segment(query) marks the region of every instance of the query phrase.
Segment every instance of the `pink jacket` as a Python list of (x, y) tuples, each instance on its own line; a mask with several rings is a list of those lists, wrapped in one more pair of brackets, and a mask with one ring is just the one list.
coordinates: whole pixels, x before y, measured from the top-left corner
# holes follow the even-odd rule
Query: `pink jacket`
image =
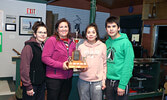
[(84, 72), (81, 72), (79, 76), (80, 79), (91, 82), (102, 81), (102, 84), (105, 84), (106, 76), (106, 45), (100, 41), (99, 40), (94, 44), (92, 45), (90, 44), (86, 41), (84, 41), (84, 43), (80, 45), (78, 49), (80, 50), (82, 57), (85, 57), (86, 59), (86, 61), (88, 65), (88, 70)]
[(67, 49), (63, 41), (61, 40), (56, 40), (56, 37), (53, 36), (49, 38), (46, 42), (43, 49), (42, 57), (42, 61), (47, 65), (46, 68), (46, 77), (57, 79), (66, 79), (72, 77), (73, 73), (73, 70), (72, 69), (68, 70), (63, 70), (63, 63), (68, 60), (68, 57), (73, 55), (72, 54), (72, 53), (75, 49), (75, 44), (72, 39), (71, 41), (70, 38), (68, 42), (69, 46), (69, 52)]

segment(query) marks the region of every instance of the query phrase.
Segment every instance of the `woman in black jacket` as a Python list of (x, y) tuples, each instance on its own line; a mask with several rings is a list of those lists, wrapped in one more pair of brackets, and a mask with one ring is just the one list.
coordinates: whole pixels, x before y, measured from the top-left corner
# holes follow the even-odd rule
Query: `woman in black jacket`
[(25, 45), (22, 51), (21, 56), (20, 70), (21, 80), (23, 84), (23, 100), (44, 100), (45, 88), (45, 74), (46, 70), (45, 65), (41, 60), (42, 51), (43, 47), (43, 45), (47, 37), (47, 30), (46, 26), (43, 22), (39, 21), (38, 21), (36, 22), (35, 22), (32, 28), (33, 32), (33, 37), (31, 37), (27, 42), (26, 40)]

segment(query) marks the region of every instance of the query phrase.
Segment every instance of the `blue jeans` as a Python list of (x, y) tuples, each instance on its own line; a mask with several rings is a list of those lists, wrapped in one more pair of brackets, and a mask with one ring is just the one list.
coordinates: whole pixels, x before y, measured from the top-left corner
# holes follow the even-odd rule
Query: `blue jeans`
[(102, 88), (101, 90), (102, 86), (102, 82), (101, 81), (95, 82), (90, 82), (79, 79), (78, 80), (78, 90), (80, 98), (80, 100), (102, 100)]
[(42, 85), (33, 85), (33, 89), (35, 93), (33, 96), (31, 96), (27, 95), (27, 91), (25, 86), (22, 86), (23, 90), (23, 100), (44, 100), (45, 98), (45, 83), (40, 84)]

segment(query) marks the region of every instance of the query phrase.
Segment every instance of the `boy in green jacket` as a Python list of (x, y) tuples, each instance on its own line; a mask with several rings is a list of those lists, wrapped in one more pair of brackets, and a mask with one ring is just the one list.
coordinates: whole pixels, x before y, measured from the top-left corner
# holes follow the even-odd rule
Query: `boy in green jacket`
[(109, 36), (110, 37), (106, 40), (107, 52), (107, 71), (106, 90), (106, 94), (107, 100), (128, 100), (128, 83), (132, 75), (133, 68), (134, 62), (134, 53), (131, 42), (129, 40), (126, 34), (120, 33), (118, 32), (120, 31), (119, 18), (114, 16), (111, 16), (106, 20), (105, 25), (106, 30)]

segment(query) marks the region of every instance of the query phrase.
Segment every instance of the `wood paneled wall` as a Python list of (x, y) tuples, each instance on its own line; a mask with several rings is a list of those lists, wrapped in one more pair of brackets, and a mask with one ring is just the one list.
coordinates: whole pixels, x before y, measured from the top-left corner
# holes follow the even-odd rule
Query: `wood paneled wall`
[[(167, 0), (144, 0), (143, 3), (143, 10), (142, 14), (143, 24), (143, 28), (144, 26), (144, 25), (148, 25), (152, 26), (150, 28), (150, 34), (144, 34), (143, 32), (142, 39), (142, 46), (149, 51), (148, 52), (148, 53), (150, 57), (153, 56), (153, 51), (154, 35), (155, 34), (154, 30), (155, 32), (154, 27), (156, 25), (167, 25), (167, 12), (166, 14), (167, 6)], [(156, 2), (156, 17), (154, 18), (149, 18), (148, 16), (150, 12), (151, 14), (151, 10), (153, 6), (154, 2)]]
[[(167, 0), (144, 0), (143, 3), (143, 7), (142, 18), (143, 20), (158, 19), (158, 20), (167, 19), (167, 13), (165, 13), (167, 9)], [(150, 13), (151, 14), (154, 3), (155, 1), (156, 9), (156, 17), (154, 18), (150, 18), (148, 17)]]

